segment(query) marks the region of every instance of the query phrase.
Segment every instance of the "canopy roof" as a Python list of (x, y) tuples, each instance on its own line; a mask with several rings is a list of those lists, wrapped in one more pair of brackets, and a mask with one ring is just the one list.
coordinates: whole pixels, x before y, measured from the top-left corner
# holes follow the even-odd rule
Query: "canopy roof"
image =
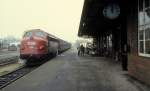
[[(98, 36), (106, 32), (107, 32), (112, 29), (117, 28), (115, 29), (119, 28), (118, 29), (122, 26), (122, 24), (123, 19), (125, 19), (127, 15), (128, 12), (129, 14), (129, 8), (131, 11), (131, 7), (134, 7), (135, 3), (135, 1), (137, 2), (137, 0), (89, 0), (85, 0), (84, 3), (84, 5), (81, 18), (80, 25), (78, 33), (78, 36), (82, 37), (87, 36)], [(110, 4), (117, 4), (120, 8), (120, 14), (118, 18), (116, 19), (112, 19), (112, 20), (105, 17), (103, 13), (104, 12), (104, 8)]]

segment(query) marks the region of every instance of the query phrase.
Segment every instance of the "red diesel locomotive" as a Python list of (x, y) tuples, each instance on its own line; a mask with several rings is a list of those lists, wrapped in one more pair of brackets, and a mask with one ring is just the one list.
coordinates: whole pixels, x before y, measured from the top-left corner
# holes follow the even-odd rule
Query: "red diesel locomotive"
[(56, 37), (43, 31), (39, 29), (31, 29), (33, 30), (26, 31), (21, 42), (20, 49), (20, 57), (21, 59), (25, 59), (27, 60), (27, 64), (33, 62), (31, 63), (39, 62), (39, 60), (41, 61), (49, 56), (55, 56), (59, 53), (68, 49), (71, 47), (71, 44)]

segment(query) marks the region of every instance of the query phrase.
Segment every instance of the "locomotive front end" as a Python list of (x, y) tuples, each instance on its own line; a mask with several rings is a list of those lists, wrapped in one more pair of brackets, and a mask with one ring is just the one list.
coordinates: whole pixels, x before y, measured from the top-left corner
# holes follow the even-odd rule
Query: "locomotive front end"
[(48, 47), (47, 49), (48, 43), (47, 43), (48, 41), (47, 40), (46, 33), (41, 31), (29, 31), (25, 33), (22, 40), (21, 44), (20, 53), (20, 58), (28, 60), (29, 59), (35, 59), (37, 60), (42, 59), (46, 56), (48, 52)]

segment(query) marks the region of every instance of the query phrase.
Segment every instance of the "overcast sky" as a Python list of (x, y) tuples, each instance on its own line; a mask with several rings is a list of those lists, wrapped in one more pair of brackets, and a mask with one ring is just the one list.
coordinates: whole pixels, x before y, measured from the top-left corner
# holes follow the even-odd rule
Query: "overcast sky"
[(77, 38), (77, 34), (79, 26), (83, 4), (84, 0), (0, 0), (0, 37), (13, 36), (20, 38), (23, 34), (24, 31), (31, 29), (42, 29), (47, 32), (69, 41), (73, 41)]

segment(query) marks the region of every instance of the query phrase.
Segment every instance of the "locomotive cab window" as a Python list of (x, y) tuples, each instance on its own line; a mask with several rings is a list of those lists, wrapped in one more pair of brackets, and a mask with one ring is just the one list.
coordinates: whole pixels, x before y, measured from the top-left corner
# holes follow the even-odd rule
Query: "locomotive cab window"
[(138, 25), (138, 43), (139, 55), (142, 56), (150, 57), (150, 0), (139, 0), (138, 17), (139, 17), (138, 20), (139, 20)]
[(32, 32), (30, 30), (28, 33), (27, 31), (24, 35), (24, 37), (31, 37), (32, 36)]
[(37, 31), (36, 33), (35, 31), (35, 36), (44, 38), (46, 35), (45, 33), (41, 31)]

